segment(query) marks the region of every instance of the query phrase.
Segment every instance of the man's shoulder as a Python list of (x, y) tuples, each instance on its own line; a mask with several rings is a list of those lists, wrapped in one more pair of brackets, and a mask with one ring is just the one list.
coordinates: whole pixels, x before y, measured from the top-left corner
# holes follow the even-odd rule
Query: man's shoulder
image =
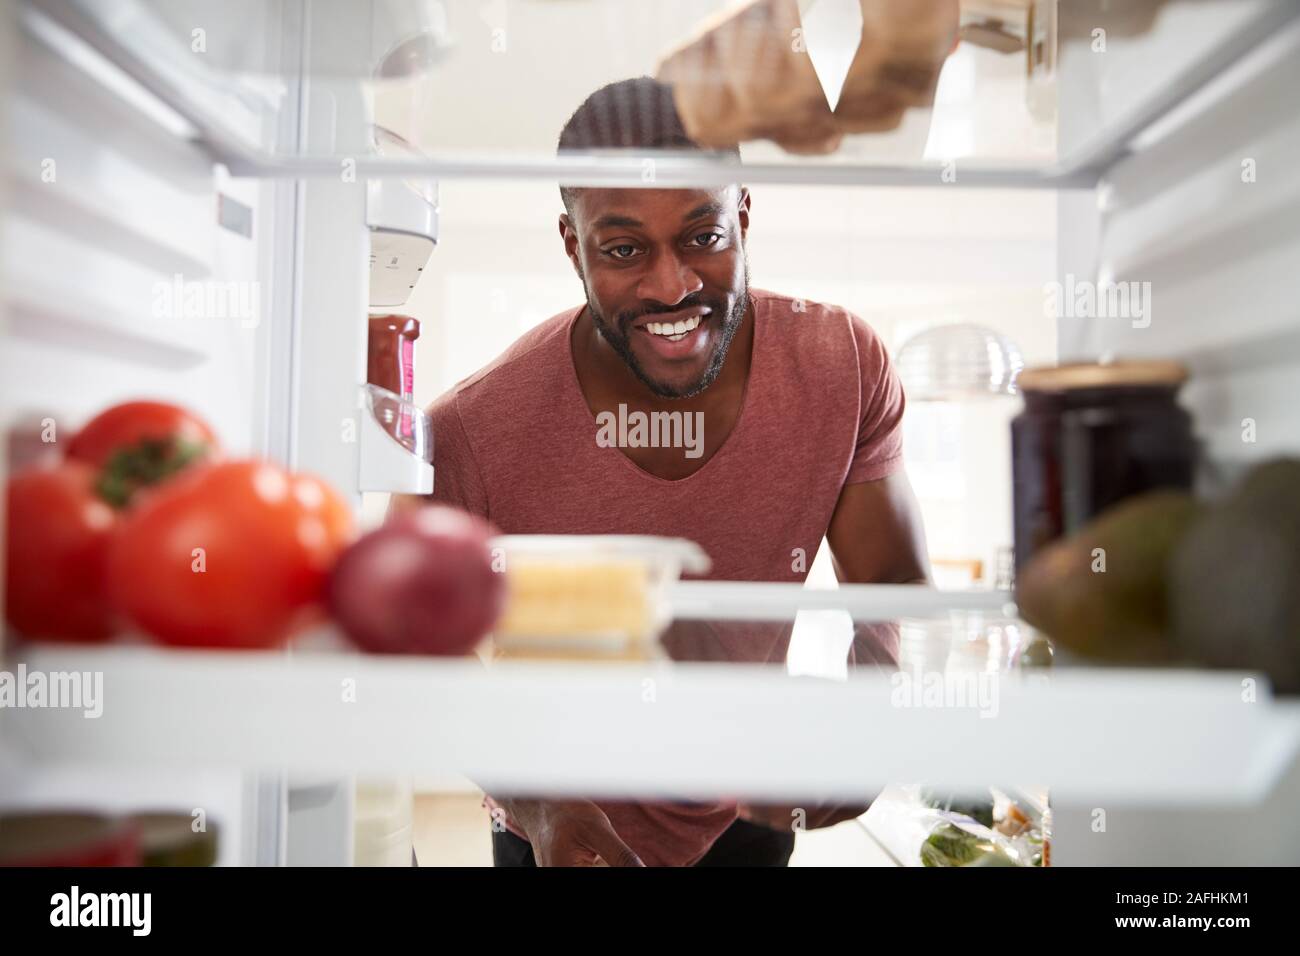
[(496, 358), (480, 369), (455, 384), (429, 407), (430, 415), (436, 418), (454, 408), (461, 415), (505, 402), (515, 401), (532, 389), (551, 387), (564, 370), (568, 352), (568, 333), (572, 319), (581, 307), (576, 306), (565, 310), (529, 329)]
[(758, 321), (765, 322), (779, 333), (787, 352), (824, 348), (841, 355), (881, 348), (879, 336), (865, 320), (843, 306), (802, 297), (797, 297), (760, 289), (751, 289), (750, 294)]

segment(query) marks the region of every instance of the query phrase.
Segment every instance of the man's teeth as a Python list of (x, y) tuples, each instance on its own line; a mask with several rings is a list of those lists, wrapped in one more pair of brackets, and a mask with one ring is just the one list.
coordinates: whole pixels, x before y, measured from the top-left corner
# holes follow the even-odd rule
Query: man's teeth
[(659, 323), (653, 322), (649, 323), (644, 327), (652, 334), (664, 336), (671, 341), (678, 341), (687, 333), (697, 328), (702, 320), (699, 315), (686, 320), (673, 323)]

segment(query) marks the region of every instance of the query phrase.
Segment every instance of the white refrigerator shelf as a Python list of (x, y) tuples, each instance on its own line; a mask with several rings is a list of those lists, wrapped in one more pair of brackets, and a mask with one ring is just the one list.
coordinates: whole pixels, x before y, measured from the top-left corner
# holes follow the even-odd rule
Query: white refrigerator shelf
[[(337, 178), (340, 159), (348, 158), (360, 176), (444, 180), (456, 178), (539, 178), (571, 185), (642, 186), (645, 159), (655, 160), (655, 182), (667, 186), (726, 184), (735, 180), (735, 169), (702, 157), (583, 156), (563, 160), (536, 148), (504, 150), (486, 144), (437, 157), (386, 157), (341, 149), (314, 156), (297, 153), (292, 137), (275, 144), (255, 131), (277, 127), (298, 77), (295, 57), (256, 83), (248, 70), (219, 69), (215, 55), (191, 56), (189, 30), (175, 31), (151, 4), (132, 4), (123, 9), (86, 0), (33, 0), (22, 8), (24, 29), (86, 68), (143, 103), (168, 126), (183, 130), (237, 176)], [(1224, 22), (1197, 51), (1166, 65), (1157, 84), (1134, 87), (1132, 108), (1103, 125), (1054, 161), (963, 160), (960, 176), (944, 178), (948, 163), (927, 160), (898, 163), (826, 162), (824, 158), (788, 157), (782, 162), (746, 162), (743, 177), (748, 183), (1069, 189), (1093, 189), (1106, 169), (1129, 153), (1134, 142), (1170, 118), (1248, 58), (1300, 14), (1293, 0), (1261, 0), (1220, 19)], [(329, 17), (337, 33), (332, 44), (318, 43), (310, 52), (317, 57), (337, 54), (353, 68), (367, 62), (371, 4), (331, 4)], [(204, 23), (213, 34), (213, 50), (260, 30), (290, 30), (294, 21), (277, 22), (281, 15), (297, 17), (295, 5), (267, 5), (250, 25), (241, 7), (223, 17), (215, 12)], [(333, 91), (346, 103), (361, 75), (344, 68), (338, 76), (315, 75), (317, 84), (334, 80)], [(333, 119), (339, 144), (355, 142), (354, 118), (344, 110)], [(633, 51), (646, 62), (655, 62), (664, 50), (647, 45)], [(692, 18), (681, 23), (683, 35), (698, 27)], [(654, 37), (646, 34), (634, 43), (653, 44)], [(461, 48), (456, 59), (475, 53), (471, 48)]]
[(1011, 674), (957, 677), (943, 697), (937, 684), (906, 685), (900, 676), (857, 672), (845, 680), (789, 676), (780, 665), (667, 663), (621, 664), (497, 663), (488, 668), (476, 659), (394, 658), (345, 653), (206, 652), (143, 647), (31, 648), (20, 664), (30, 671), (102, 673), (101, 715), (90, 718), (74, 707), (0, 709), (0, 733), (6, 745), (39, 764), (218, 767), (349, 773), (415, 772), (434, 779), (468, 779), (496, 791), (706, 799), (725, 795), (798, 799), (861, 796), (892, 782), (922, 781), (959, 790), (1014, 780), (1049, 786), (1056, 798), (1170, 806), (1251, 805), (1263, 800), (1300, 754), (1300, 703), (1275, 701), (1261, 679), (1252, 701), (1243, 691), (1249, 675), (1223, 672), (1068, 669), (1046, 677)]

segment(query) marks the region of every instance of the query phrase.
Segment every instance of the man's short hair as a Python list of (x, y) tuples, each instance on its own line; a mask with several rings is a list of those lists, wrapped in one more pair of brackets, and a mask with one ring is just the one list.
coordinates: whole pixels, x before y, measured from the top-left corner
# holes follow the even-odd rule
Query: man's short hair
[[(558, 152), (624, 149), (645, 152), (660, 150), (704, 150), (686, 132), (674, 103), (671, 87), (647, 76), (610, 83), (591, 94), (574, 112), (565, 125), (559, 137)], [(566, 209), (571, 213), (574, 187), (562, 186), (560, 190)], [(739, 148), (734, 146), (722, 152), (731, 153), (739, 161)]]

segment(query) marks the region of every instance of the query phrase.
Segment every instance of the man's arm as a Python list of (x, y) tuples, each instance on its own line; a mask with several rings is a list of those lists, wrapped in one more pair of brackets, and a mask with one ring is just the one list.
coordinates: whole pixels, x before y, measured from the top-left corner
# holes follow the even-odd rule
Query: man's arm
[(837, 577), (843, 583), (929, 583), (930, 571), (922, 520), (917, 502), (906, 475), (901, 471), (882, 479), (845, 485), (832, 517), (827, 537), (831, 550)]
[[(838, 579), (844, 583), (929, 583), (929, 566), (919, 508), (905, 473), (900, 472), (882, 479), (845, 485), (837, 505), (827, 534)], [(895, 622), (856, 622), (854, 626), (853, 664), (896, 664), (898, 629)], [(802, 808), (806, 829), (825, 828), (863, 815), (871, 802), (822, 805), (809, 803)], [(778, 829), (788, 829), (798, 807), (783, 805), (741, 806), (742, 817)]]

